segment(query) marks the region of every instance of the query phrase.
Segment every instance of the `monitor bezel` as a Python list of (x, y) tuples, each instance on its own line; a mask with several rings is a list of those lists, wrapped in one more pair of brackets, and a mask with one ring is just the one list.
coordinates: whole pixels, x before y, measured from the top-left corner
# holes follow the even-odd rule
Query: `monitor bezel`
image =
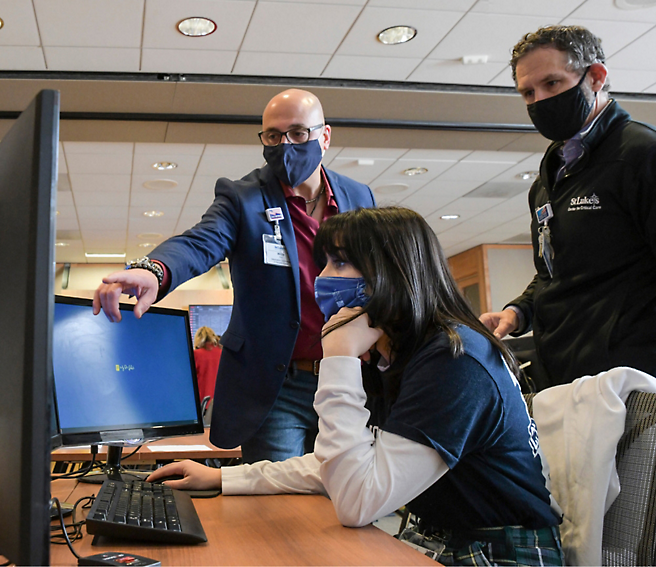
[[(111, 429), (98, 427), (96, 431), (70, 432), (60, 426), (61, 437), (63, 446), (91, 445), (111, 445), (128, 446), (141, 444), (164, 438), (202, 434), (204, 429), (199, 399), (199, 395), (196, 372), (193, 355), (193, 347), (189, 335), (189, 315), (187, 311), (183, 310), (159, 307), (151, 307), (143, 316), (148, 316), (148, 313), (170, 315), (184, 318), (186, 327), (187, 348), (190, 358), (190, 369), (193, 383), (197, 421), (184, 424), (158, 426), (154, 427), (140, 427), (136, 424), (123, 428)], [(55, 295), (55, 303), (85, 306), (92, 309), (92, 299), (59, 295)], [(121, 432), (128, 432), (138, 429), (144, 434), (138, 440), (127, 436), (122, 439), (117, 438), (111, 440), (103, 439), (102, 432), (110, 432), (118, 437)], [(134, 304), (120, 303), (119, 308), (124, 316), (133, 316)], [(56, 395), (56, 376), (54, 382)], [(97, 316), (104, 317), (102, 312)]]

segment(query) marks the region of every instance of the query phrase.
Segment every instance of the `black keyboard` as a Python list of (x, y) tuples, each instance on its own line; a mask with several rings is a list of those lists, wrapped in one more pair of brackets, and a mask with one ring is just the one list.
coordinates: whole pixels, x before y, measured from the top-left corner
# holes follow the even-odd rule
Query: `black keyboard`
[(199, 543), (206, 542), (207, 538), (190, 497), (184, 493), (161, 484), (156, 484), (140, 481), (123, 481), (106, 480), (97, 495), (86, 520), (87, 533), (94, 535), (137, 540), (160, 541), (168, 543)]

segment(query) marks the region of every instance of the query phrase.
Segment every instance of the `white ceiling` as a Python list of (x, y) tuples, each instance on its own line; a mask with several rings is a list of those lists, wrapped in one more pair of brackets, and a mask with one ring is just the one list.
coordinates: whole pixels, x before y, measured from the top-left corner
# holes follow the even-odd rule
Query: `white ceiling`
[[(500, 87), (513, 86), (508, 63), (511, 48), (524, 33), (552, 23), (582, 24), (603, 38), (613, 92), (640, 93), (644, 105), (652, 105), (656, 96), (656, 59), (647, 55), (656, 51), (656, 6), (626, 10), (622, 6), (639, 0), (185, 0), (6, 0), (0, 3), (0, 111), (16, 111), (27, 105), (35, 88), (56, 88), (62, 90), (62, 110), (73, 112), (120, 112), (124, 121), (62, 121), (57, 225), (59, 262), (86, 262), (84, 252), (125, 252), (130, 259), (148, 250), (138, 244), (156, 243), (193, 225), (211, 202), (214, 182), (218, 176), (237, 178), (264, 163), (253, 127), (224, 127), (218, 137), (212, 125), (169, 122), (130, 122), (130, 112), (260, 114), (264, 103), (278, 88), (314, 82), (329, 118), (407, 119), (452, 122), (528, 123), (521, 100)], [(334, 129), (333, 144), (324, 161), (330, 168), (371, 185), (380, 204), (398, 204), (418, 210), (434, 228), (449, 256), (482, 243), (527, 242), (530, 220), (525, 197), (530, 182), (517, 178), (518, 173), (536, 170), (545, 142), (535, 134), (497, 134), (400, 130), (370, 131), (347, 127)], [(206, 16), (218, 23), (218, 32), (203, 38), (187, 38), (175, 31), (177, 22), (191, 16)], [(404, 45), (386, 46), (375, 40), (379, 30), (401, 24), (417, 27), (417, 38)], [(148, 83), (155, 74), (207, 75), (202, 81), (172, 84)], [(174, 161), (179, 167), (169, 172), (156, 172), (153, 162)], [(487, 64), (462, 64), (465, 56), (486, 56)], [(425, 167), (428, 173), (411, 177), (402, 174), (408, 167)], [(143, 183), (167, 179), (163, 189), (146, 188)], [(94, 73), (117, 73), (111, 82), (101, 82)], [(142, 216), (149, 209), (163, 212), (159, 219)], [(440, 220), (442, 214), (460, 214), (456, 221)], [(65, 72), (82, 72), (75, 77), (66, 77)], [(472, 85), (481, 93), (473, 98)]]

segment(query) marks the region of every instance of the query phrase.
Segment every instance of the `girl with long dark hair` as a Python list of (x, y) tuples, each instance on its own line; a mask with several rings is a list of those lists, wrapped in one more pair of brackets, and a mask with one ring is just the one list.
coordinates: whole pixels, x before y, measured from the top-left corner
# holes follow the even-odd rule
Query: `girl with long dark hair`
[[(319, 416), (319, 432), (313, 453), (278, 463), (265, 462), (213, 471), (188, 462), (172, 464), (151, 475), (153, 479), (172, 474), (185, 474), (185, 479), (170, 482), (170, 487), (223, 487), (223, 494), (294, 492), (326, 492), (331, 498), (341, 523), (360, 527), (405, 505), (420, 518), (417, 538), (437, 551), (441, 564), (562, 565), (562, 556), (557, 526), (561, 520), (547, 488), (535, 425), (529, 415), (517, 380), (517, 366), (510, 352), (477, 319), (457, 289), (436, 236), (421, 216), (405, 208), (359, 209), (334, 216), (323, 223), (315, 240), (315, 261), (325, 267), (315, 282), (317, 301), (327, 319), (322, 338), (323, 354), (314, 406)], [(360, 361), (373, 358), (381, 372), (382, 411), (377, 412), (378, 423), (370, 423)]]

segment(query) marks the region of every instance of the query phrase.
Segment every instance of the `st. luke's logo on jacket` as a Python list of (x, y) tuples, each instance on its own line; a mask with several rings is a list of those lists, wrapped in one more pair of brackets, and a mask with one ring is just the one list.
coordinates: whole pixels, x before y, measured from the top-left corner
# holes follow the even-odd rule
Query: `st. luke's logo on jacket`
[(602, 208), (600, 204), (600, 198), (594, 193), (590, 196), (585, 196), (572, 198), (569, 205), (568, 212), (586, 210), (599, 210)]

